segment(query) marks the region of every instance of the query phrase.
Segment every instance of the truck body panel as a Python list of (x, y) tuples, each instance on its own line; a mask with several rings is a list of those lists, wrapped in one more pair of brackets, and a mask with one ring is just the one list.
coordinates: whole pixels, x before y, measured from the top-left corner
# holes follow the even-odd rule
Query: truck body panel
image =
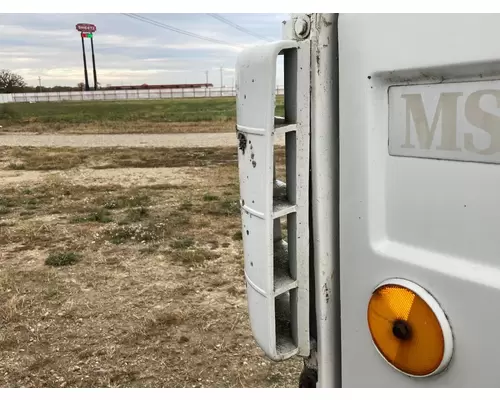
[[(238, 65), (237, 108), (243, 239), (250, 319), (256, 340), (270, 358), (278, 361), (297, 355), (305, 359), (304, 386), (327, 387), (494, 387), (498, 385), (496, 336), (500, 326), (495, 315), (500, 299), (500, 149), (500, 52), (495, 44), (500, 34), (500, 16), (490, 14), (295, 14), (283, 29), (285, 41), (242, 52)], [(443, 332), (443, 363), (425, 378), (402, 372), (385, 360), (369, 329), (369, 304), (384, 282), (406, 283), (430, 308)], [(267, 76), (275, 73), (275, 56), (285, 53), (285, 119), (274, 119), (274, 79)], [(273, 171), (275, 136), (278, 132), (286, 135), (286, 183), (277, 181)], [(279, 220), (286, 216), (289, 224), (287, 241), (282, 240)], [(279, 301), (286, 292), (288, 316), (279, 317)], [(256, 85), (253, 79), (268, 79), (264, 86)], [(277, 265), (285, 265), (285, 281), (282, 275)], [(422, 319), (425, 330), (432, 318)], [(288, 348), (279, 347), (284, 337)]]
[[(464, 14), (366, 15), (339, 16), (340, 204), (340, 254), (342, 354), (342, 387), (493, 387), (498, 385), (497, 361), (500, 356), (500, 350), (494, 346), (499, 324), (495, 316), (500, 298), (500, 247), (497, 240), (500, 235), (500, 171), (498, 161), (500, 126), (499, 98), (500, 54), (495, 43), (500, 33), (499, 17), (495, 15)], [(453, 332), (454, 352), (450, 365), (441, 374), (428, 378), (411, 378), (392, 368), (375, 349), (367, 325), (367, 304), (375, 286), (389, 278), (403, 278), (421, 285), (436, 298), (447, 316)]]

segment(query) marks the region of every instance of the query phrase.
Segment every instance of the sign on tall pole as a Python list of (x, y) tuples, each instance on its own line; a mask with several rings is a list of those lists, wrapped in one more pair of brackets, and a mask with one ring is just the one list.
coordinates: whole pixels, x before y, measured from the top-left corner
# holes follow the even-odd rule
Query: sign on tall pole
[(90, 90), (88, 79), (88, 73), (87, 68), (85, 48), (84, 39), (89, 37), (91, 40), (92, 56), (93, 65), (94, 85), (94, 89), (97, 89), (97, 85), (96, 72), (94, 51), (93, 42), (93, 34), (96, 30), (96, 26), (92, 24), (84, 23), (76, 24), (76, 30), (80, 32), (81, 34), (82, 47), (84, 68), (85, 80), (85, 89), (86, 91)]
[(94, 24), (80, 23), (78, 24), (76, 24), (76, 30), (80, 32), (89, 33), (93, 33), (96, 31), (96, 27)]
[(82, 47), (83, 59), (84, 69), (85, 87), (84, 91), (89, 91), (89, 86), (88, 77), (87, 66), (85, 50), (84, 37), (82, 33), (81, 37)]
[(97, 90), (97, 80), (96, 69), (95, 58), (93, 41), (93, 34), (91, 34), (92, 36), (90, 36), (91, 42), (92, 59), (93, 69), (94, 88), (94, 90)]

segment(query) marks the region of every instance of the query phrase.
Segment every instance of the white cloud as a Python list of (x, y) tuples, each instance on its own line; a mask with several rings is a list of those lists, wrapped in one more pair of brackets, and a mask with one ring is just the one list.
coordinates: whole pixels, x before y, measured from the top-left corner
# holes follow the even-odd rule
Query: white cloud
[[(30, 85), (37, 85), (39, 75), (43, 85), (75, 85), (83, 80), (81, 40), (75, 28), (75, 23), (88, 22), (96, 24), (97, 28), (94, 39), (98, 80), (101, 84), (184, 83), (205, 81), (205, 71), (209, 71), (209, 80), (217, 87), (220, 81), (220, 65), (224, 67), (223, 76), (226, 86), (233, 80), (237, 53), (244, 47), (262, 43), (260, 39), (243, 33), (204, 14), (143, 14), (147, 17), (171, 26), (210, 38), (234, 44), (234, 47), (197, 39), (164, 29), (117, 14), (3, 14), (0, 27), (0, 50), (1, 68), (7, 68), (22, 75)], [(286, 14), (223, 14), (224, 17), (260, 35), (276, 40), (281, 37), (281, 21), (286, 19)], [(90, 81), (92, 77), (90, 42), (86, 38), (87, 61)]]

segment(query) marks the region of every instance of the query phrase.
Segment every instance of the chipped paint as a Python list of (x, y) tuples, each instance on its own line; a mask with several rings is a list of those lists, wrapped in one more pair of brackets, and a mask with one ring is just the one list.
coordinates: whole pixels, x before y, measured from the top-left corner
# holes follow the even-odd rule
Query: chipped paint
[(241, 149), (243, 156), (245, 153), (246, 148), (247, 144), (247, 140), (246, 137), (242, 132), (238, 131), (238, 143), (239, 141), (238, 147), (240, 151)]
[[(322, 291), (323, 295), (325, 298), (326, 303), (328, 304), (330, 300), (331, 294), (331, 290), (328, 286), (326, 282), (323, 286)], [(325, 320), (327, 318), (326, 314), (325, 316)]]

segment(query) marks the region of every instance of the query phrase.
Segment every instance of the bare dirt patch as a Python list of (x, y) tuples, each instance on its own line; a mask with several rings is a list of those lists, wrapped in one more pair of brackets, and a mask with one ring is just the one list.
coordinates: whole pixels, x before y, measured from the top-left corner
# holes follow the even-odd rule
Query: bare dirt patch
[(84, 166), (93, 169), (131, 168), (147, 168), (200, 167), (225, 164), (235, 164), (237, 160), (237, 147), (223, 147), (193, 148), (187, 147), (165, 148), (136, 148), (124, 147), (111, 149), (105, 148), (83, 148), (65, 147), (57, 148), (45, 147), (41, 148), (35, 147), (0, 147), (0, 166), (7, 170), (67, 170)]
[(0, 135), (0, 146), (28, 148), (31, 147), (37, 148), (41, 147), (56, 148), (105, 148), (109, 149), (124, 148), (201, 148), (236, 147), (237, 143), (236, 134), (234, 132), (216, 133), (196, 133), (174, 134), (112, 134), (62, 135), (53, 134), (39, 135), (17, 134), (4, 134)]
[[(298, 359), (276, 364), (264, 358), (252, 337), (248, 322), (242, 261), (237, 168), (234, 162), (219, 165), (219, 152), (201, 164), (196, 156), (161, 167), (157, 160), (168, 159), (158, 154), (152, 159), (135, 149), (111, 155), (103, 151), (88, 150), (86, 157), (77, 151), (48, 153), (43, 149), (16, 154), (2, 148), (2, 174), (19, 174), (16, 181), (2, 181), (0, 200), (0, 337), (0, 386), (57, 387), (296, 387), (301, 365)], [(67, 159), (72, 159), (65, 171), (50, 170)], [(25, 169), (7, 169), (12, 160), (25, 164)], [(117, 164), (111, 169), (94, 168), (104, 163)], [(137, 168), (137, 160), (153, 164)]]
[(25, 121), (21, 124), (11, 124), (7, 123), (4, 128), (4, 132), (11, 133), (32, 133), (43, 134), (47, 133), (64, 135), (69, 134), (153, 134), (158, 133), (162, 134), (193, 133), (222, 133), (234, 130), (236, 122), (233, 118), (227, 121), (178, 122), (164, 122), (136, 121), (132, 123), (122, 121), (103, 122), (99, 121), (88, 123), (81, 123), (77, 125), (73, 123), (56, 122), (52, 123), (45, 123)]

